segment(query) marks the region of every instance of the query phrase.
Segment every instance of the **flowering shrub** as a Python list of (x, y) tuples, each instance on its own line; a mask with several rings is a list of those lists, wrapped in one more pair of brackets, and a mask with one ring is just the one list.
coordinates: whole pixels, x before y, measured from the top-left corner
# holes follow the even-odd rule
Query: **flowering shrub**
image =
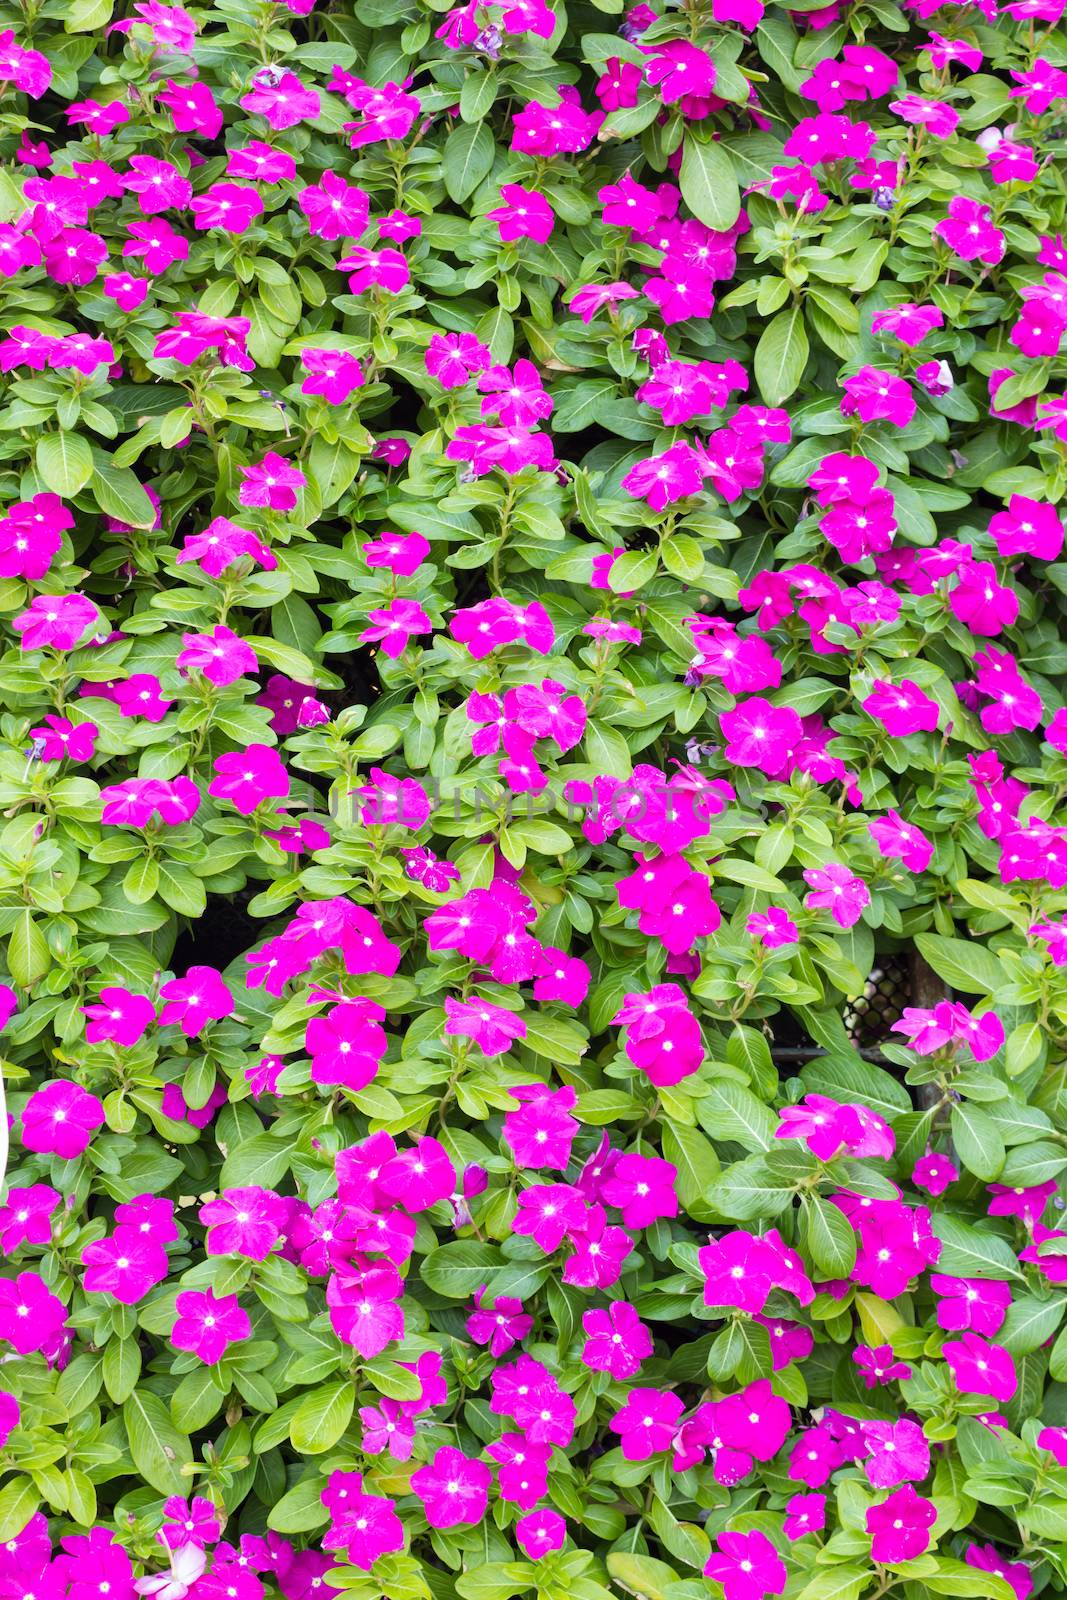
[[(1064, 2), (687, 0), (679, 9), (541, 1), (225, 0), (189, 11), (161, 0), (23, 0), (0, 35), (3, 513), (0, 517), (2, 1018), (12, 1146), (0, 1223), (0, 1597), (4, 1600), (303, 1600), (339, 1588), (362, 1600), (607, 1600), (612, 1591), (659, 1600), (1039, 1595), (1067, 1584), (1067, 1231), (1056, 1226), (1067, 1153), (1067, 573), (1058, 505), (1067, 483)], [(883, 962), (916, 952), (917, 987), (873, 1060), (853, 1024)]]

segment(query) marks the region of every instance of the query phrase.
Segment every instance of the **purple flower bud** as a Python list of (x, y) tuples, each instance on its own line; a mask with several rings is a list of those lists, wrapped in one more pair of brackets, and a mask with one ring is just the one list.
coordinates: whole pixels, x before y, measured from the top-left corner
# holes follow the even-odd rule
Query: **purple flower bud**
[(464, 1198), (472, 1199), (485, 1192), (488, 1185), (488, 1172), (478, 1164), (470, 1164), (464, 1170), (462, 1176), (461, 1192)]

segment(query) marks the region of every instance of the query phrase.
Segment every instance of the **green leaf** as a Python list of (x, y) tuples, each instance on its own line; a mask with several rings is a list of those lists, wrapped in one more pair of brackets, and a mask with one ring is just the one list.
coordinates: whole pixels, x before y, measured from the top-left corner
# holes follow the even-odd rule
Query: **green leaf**
[[(997, 1342), (1014, 1355), (1024, 1355), (1041, 1348), (1054, 1336), (1062, 1321), (1067, 1305), (1060, 1294), (1053, 1300), (1042, 1300), (1029, 1296), (1019, 1297), (1009, 1307), (1003, 1324), (995, 1336)], [(1057, 1371), (1056, 1354), (1058, 1342), (1052, 1353), (1050, 1368), (1054, 1377), (1060, 1378), (1062, 1374)]]
[(14, 982), (21, 987), (27, 987), (37, 983), (49, 970), (52, 964), (52, 957), (43, 933), (37, 924), (31, 911), (26, 909), (18, 911), (8, 942), (8, 966)]
[(855, 1233), (849, 1221), (837, 1206), (812, 1194), (804, 1200), (805, 1242), (815, 1264), (826, 1279), (844, 1279), (848, 1277), (855, 1263), (857, 1246)]
[(659, 555), (656, 549), (628, 551), (612, 563), (609, 582), (614, 594), (623, 594), (638, 590), (655, 577), (659, 564)]
[(363, 457), (355, 452), (341, 439), (330, 445), (320, 434), (313, 440), (309, 460), (309, 476), (319, 490), (323, 507), (328, 508), (335, 504), (354, 480), (361, 468)]
[(93, 467), (90, 487), (97, 504), (105, 514), (136, 528), (151, 529), (156, 522), (156, 509), (140, 482), (131, 469), (116, 466), (104, 451), (94, 447), (91, 452)]
[(715, 1209), (708, 1200), (708, 1192), (721, 1171), (718, 1156), (710, 1143), (698, 1130), (676, 1122), (665, 1121), (662, 1126), (662, 1148), (664, 1158), (673, 1163), (678, 1170), (678, 1195), (684, 1210), (697, 1221), (710, 1221), (714, 1219)]
[(296, 1136), (281, 1137), (264, 1130), (239, 1144), (227, 1157), (220, 1176), (220, 1185), (224, 1188), (245, 1186), (251, 1184), (268, 1187), (276, 1186), (288, 1171), (296, 1145)]
[(706, 1093), (696, 1104), (697, 1115), (702, 1127), (716, 1140), (738, 1142), (751, 1151), (766, 1151), (773, 1145), (777, 1120), (773, 1112), (749, 1090), (729, 1079), (722, 1079), (711, 1083)]
[(290, 1428), (290, 1438), (295, 1449), (302, 1454), (320, 1454), (330, 1449), (344, 1434), (352, 1415), (355, 1399), (355, 1389), (350, 1380), (321, 1386), (304, 1397), (292, 1420)]
[(45, 434), (39, 439), (35, 454), (36, 468), (45, 488), (68, 500), (76, 496), (89, 481), (94, 469), (93, 452), (88, 440), (77, 433), (62, 431)]
[(876, 1585), (876, 1574), (873, 1568), (859, 1568), (850, 1564), (829, 1566), (817, 1571), (815, 1575), (798, 1593), (795, 1600), (857, 1600), (870, 1588)]
[(635, 1597), (642, 1597), (646, 1600), (666, 1600), (666, 1591), (668, 1586), (677, 1582), (678, 1574), (667, 1564), (647, 1556), (618, 1550), (607, 1553), (606, 1564), (610, 1575), (615, 1584)]
[(208, 1366), (199, 1366), (181, 1380), (171, 1397), (170, 1406), (172, 1419), (178, 1428), (190, 1434), (206, 1426), (222, 1407), (226, 1394), (218, 1385), (216, 1370)]
[(730, 154), (716, 139), (700, 137), (690, 124), (685, 134), (679, 180), (682, 196), (686, 204), (696, 217), (707, 226), (717, 231), (726, 231), (734, 225), (740, 213), (740, 190)]
[(64, 10), (63, 19), (64, 31), (69, 34), (89, 32), (104, 28), (112, 16), (113, 8), (113, 0), (71, 0)]
[(489, 123), (482, 121), (462, 123), (451, 131), (445, 144), (442, 160), (442, 169), (445, 186), (450, 198), (457, 203), (467, 199), (491, 170), (495, 154), (495, 145)]
[(986, 1181), (996, 1180), (1005, 1165), (1005, 1148), (1003, 1140), (991, 1118), (979, 1108), (966, 1102), (961, 1102), (953, 1107), (950, 1118), (953, 1141), (964, 1166), (977, 1177)]
[(9, 1479), (0, 1491), (0, 1543), (6, 1543), (22, 1531), (40, 1504), (41, 1496), (32, 1480), (23, 1476), (16, 1476)]
[(421, 1280), (433, 1292), (452, 1299), (470, 1299), (489, 1274), (504, 1265), (503, 1257), (497, 1247), (472, 1240), (459, 1240), (440, 1246), (425, 1257), (420, 1274)]
[(916, 944), (922, 956), (935, 973), (953, 988), (968, 994), (993, 994), (1006, 980), (1006, 973), (999, 960), (981, 942), (960, 940), (929, 933), (921, 933), (916, 936)]
[(267, 1520), (268, 1527), (275, 1531), (285, 1534), (308, 1532), (322, 1526), (330, 1519), (321, 1499), (321, 1492), (327, 1486), (324, 1478), (316, 1474), (294, 1486), (275, 1503), (268, 1513)]
[(583, 742), (585, 755), (589, 764), (597, 773), (627, 779), (632, 774), (632, 762), (629, 749), (621, 734), (598, 719), (590, 718), (587, 723)]
[(809, 354), (809, 341), (805, 327), (802, 306), (797, 304), (777, 314), (763, 332), (754, 354), (754, 372), (763, 398), (769, 406), (779, 407), (797, 390), (803, 377)]
[(181, 1472), (181, 1466), (192, 1462), (193, 1457), (188, 1437), (176, 1428), (164, 1403), (155, 1393), (142, 1387), (131, 1394), (122, 1407), (132, 1462), (143, 1479), (162, 1494), (188, 1496), (190, 1482)]
[(951, 1276), (1018, 1279), (1022, 1277), (1015, 1252), (1006, 1240), (986, 1227), (979, 1229), (950, 1214), (934, 1213), (931, 1224), (934, 1233), (942, 1242), (942, 1250), (938, 1263), (938, 1272)]
[(521, 1043), (534, 1054), (549, 1060), (573, 1066), (578, 1064), (588, 1049), (588, 1038), (585, 1032), (578, 1024), (539, 1012), (525, 1013), (526, 1034)]
[(112, 1338), (105, 1347), (103, 1355), (103, 1374), (104, 1384), (111, 1399), (117, 1404), (124, 1402), (133, 1391), (141, 1372), (141, 1351), (136, 1337)]

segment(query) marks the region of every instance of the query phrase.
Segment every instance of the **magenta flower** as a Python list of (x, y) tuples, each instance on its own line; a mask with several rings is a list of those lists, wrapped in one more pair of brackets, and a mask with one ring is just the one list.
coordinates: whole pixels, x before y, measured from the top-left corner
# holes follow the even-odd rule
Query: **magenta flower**
[(385, 534), (360, 546), (368, 566), (373, 569), (385, 568), (398, 576), (409, 576), (414, 573), (430, 553), (430, 542), (415, 530), (407, 534)]
[(264, 211), (263, 202), (257, 190), (248, 186), (218, 181), (202, 194), (193, 196), (189, 203), (193, 216), (193, 227), (202, 231), (220, 229), (232, 235), (243, 234)]
[(86, 1267), (83, 1283), (86, 1293), (109, 1293), (123, 1304), (133, 1305), (158, 1283), (166, 1278), (169, 1268), (167, 1256), (160, 1243), (133, 1227), (120, 1225), (113, 1235), (88, 1244), (82, 1249), (81, 1260)]
[(34, 1184), (27, 1187), (10, 1187), (6, 1201), (0, 1205), (0, 1246), (7, 1255), (24, 1243), (40, 1245), (50, 1242), (52, 1231), (51, 1217), (62, 1197), (53, 1189), (43, 1184)]
[(959, 1171), (948, 1157), (935, 1152), (928, 1152), (915, 1163), (911, 1180), (913, 1185), (936, 1197), (942, 1195), (951, 1184), (959, 1179)]
[(360, 1407), (359, 1414), (363, 1430), (362, 1445), (363, 1451), (373, 1455), (387, 1453), (393, 1460), (402, 1461), (410, 1460), (415, 1440), (414, 1421), (406, 1412), (403, 1404), (383, 1398), (375, 1407)]
[(842, 386), (845, 392), (841, 405), (842, 415), (857, 415), (863, 423), (870, 423), (885, 420), (900, 428), (905, 428), (914, 416), (916, 403), (908, 383), (902, 377), (868, 366), (845, 380)]
[(651, 1333), (641, 1321), (635, 1309), (625, 1301), (614, 1301), (606, 1310), (593, 1309), (583, 1313), (582, 1326), (587, 1338), (581, 1353), (582, 1363), (592, 1370), (606, 1372), (616, 1381), (625, 1381), (637, 1375), (643, 1361), (653, 1354), (653, 1341)]
[(208, 635), (183, 634), (183, 649), (177, 654), (176, 663), (179, 669), (196, 668), (210, 682), (221, 687), (236, 682), (243, 674), (255, 672), (258, 667), (258, 660), (253, 650), (228, 627), (218, 623)]
[(812, 891), (805, 898), (805, 905), (810, 909), (827, 909), (841, 928), (850, 928), (859, 920), (870, 901), (870, 893), (864, 881), (843, 865), (832, 863), (825, 867), (805, 870), (802, 876)]
[(931, 1274), (930, 1287), (938, 1298), (937, 1319), (939, 1326), (950, 1331), (970, 1330), (979, 1335), (986, 1336), (995, 1334), (1002, 1325), (1013, 1298), (1008, 1283), (997, 1280), (959, 1278), (940, 1274)]
[(357, 121), (345, 124), (351, 147), (358, 148), (385, 140), (400, 140), (406, 136), (419, 112), (421, 104), (417, 97), (405, 92), (410, 78), (400, 85), (391, 81), (380, 87), (373, 87), (362, 80), (345, 75), (343, 84), (337, 81), (339, 69), (335, 68), (329, 87), (334, 90), (341, 89), (348, 103), (357, 113)]
[(96, 1096), (70, 1080), (54, 1078), (32, 1094), (22, 1112), (21, 1141), (24, 1148), (31, 1151), (54, 1155), (63, 1160), (74, 1160), (87, 1149), (94, 1133), (105, 1122), (103, 1104)]
[(194, 966), (189, 968), (183, 978), (169, 980), (160, 987), (160, 997), (164, 1004), (158, 1018), (161, 1028), (177, 1023), (186, 1037), (196, 1037), (209, 1022), (220, 1020), (232, 1014), (235, 1008), (234, 997), (216, 969), (208, 966)]
[(882, 1503), (871, 1507), (866, 1513), (866, 1528), (872, 1539), (871, 1557), (877, 1564), (895, 1565), (921, 1555), (929, 1548), (931, 1528), (938, 1515), (934, 1504), (923, 1498), (908, 1484), (896, 1490)]
[(762, 1238), (738, 1229), (713, 1240), (699, 1252), (699, 1262), (705, 1278), (704, 1299), (707, 1306), (735, 1307), (752, 1315), (762, 1312), (772, 1288), (777, 1287), (796, 1296), (802, 1304), (809, 1304), (814, 1296), (814, 1290), (794, 1252), (784, 1245), (775, 1229)]
[(410, 268), (402, 252), (389, 248), (376, 250), (358, 245), (337, 263), (338, 269), (349, 271), (348, 285), (351, 294), (357, 295), (369, 290), (381, 289), (390, 294), (398, 294), (410, 281)]
[(965, 1044), (977, 1061), (985, 1061), (995, 1055), (1004, 1043), (1004, 1028), (996, 1013), (988, 1012), (978, 1019), (961, 1003), (944, 1001), (931, 1010), (909, 1007), (905, 1009), (900, 1020), (893, 1025), (893, 1030), (904, 1034), (918, 1055), (928, 1055), (948, 1045)]
[(955, 1384), (960, 1393), (986, 1395), (1005, 1403), (1015, 1395), (1018, 1383), (1014, 1359), (1005, 1349), (967, 1330), (959, 1340), (946, 1341), (942, 1348), (942, 1352), (951, 1369)]
[(547, 1469), (553, 1453), (549, 1444), (534, 1444), (521, 1433), (506, 1433), (486, 1446), (486, 1452), (498, 1465), (498, 1487), (501, 1500), (516, 1504), (524, 1510), (531, 1510), (547, 1493)]
[(888, 332), (910, 348), (914, 348), (935, 329), (943, 326), (944, 318), (941, 309), (932, 305), (916, 305), (909, 302), (876, 313), (872, 320), (872, 333)]
[(684, 1401), (675, 1394), (645, 1387), (637, 1387), (628, 1392), (624, 1406), (610, 1421), (610, 1429), (620, 1436), (622, 1456), (629, 1461), (643, 1461), (670, 1448), (680, 1419), (685, 1409)]
[(535, 1561), (562, 1548), (566, 1538), (566, 1521), (560, 1513), (549, 1507), (528, 1513), (517, 1520), (514, 1530), (516, 1540), (527, 1557)]
[(510, 1149), (517, 1168), (529, 1170), (563, 1170), (569, 1164), (572, 1144), (580, 1125), (570, 1113), (577, 1101), (576, 1091), (568, 1085), (554, 1091), (542, 1084), (532, 1084), (508, 1091), (520, 1104), (520, 1109), (506, 1113), (503, 1124), (503, 1138)]
[(21, 1409), (15, 1396), (7, 1391), (0, 1391), (0, 1450), (6, 1445), (14, 1430), (19, 1424), (21, 1416)]
[(418, 1139), (414, 1146), (398, 1152), (383, 1164), (376, 1181), (380, 1190), (414, 1216), (453, 1194), (456, 1189), (456, 1171), (450, 1158), (441, 1143), (432, 1137), (425, 1136)]
[(101, 622), (100, 612), (94, 603), (79, 593), (52, 596), (38, 595), (33, 598), (28, 609), (15, 617), (12, 626), (21, 637), (21, 648), (26, 651), (50, 647), (60, 651), (72, 650), (82, 643), (89, 628), (99, 629)]
[(683, 992), (676, 984), (670, 983), (655, 986), (648, 994), (631, 993), (624, 996), (624, 1005), (612, 1020), (613, 1024), (627, 1026), (625, 1052), (629, 1060), (642, 1071), (658, 1087), (674, 1085), (698, 1070), (703, 1061), (704, 1049), (699, 1023), (688, 1008)]
[(501, 242), (510, 242), (528, 238), (539, 244), (546, 243), (553, 230), (556, 217), (547, 199), (539, 193), (514, 183), (506, 183), (500, 186), (501, 205), (487, 213), (488, 218), (497, 223)]
[(658, 87), (664, 104), (671, 105), (688, 96), (706, 97), (712, 93), (716, 83), (715, 67), (709, 56), (698, 47), (683, 40), (668, 40), (649, 46), (640, 46), (650, 58), (645, 68), (646, 79), (651, 84)]
[(309, 348), (301, 352), (301, 362), (307, 375), (301, 383), (301, 393), (309, 395), (321, 395), (330, 405), (341, 405), (365, 382), (364, 373), (360, 362), (346, 352), (339, 350)]
[(424, 363), (427, 373), (438, 381), (444, 389), (451, 390), (462, 386), (492, 365), (492, 355), (488, 348), (471, 333), (434, 334), (429, 343), (424, 356)]
[(775, 707), (761, 697), (751, 697), (720, 716), (720, 727), (726, 743), (724, 753), (726, 761), (737, 766), (757, 768), (769, 776), (783, 774), (794, 747), (800, 741), (803, 732), (799, 716), (791, 707)]
[(446, 1035), (467, 1037), (473, 1040), (485, 1056), (490, 1057), (506, 1052), (513, 1041), (526, 1037), (526, 1025), (515, 1013), (482, 1000), (476, 1000), (471, 1003), (461, 1002), (447, 995), (444, 1001), (446, 1020), (444, 1031)]
[(934, 845), (917, 827), (904, 821), (895, 810), (890, 810), (884, 818), (875, 819), (868, 823), (868, 831), (883, 857), (899, 859), (910, 872), (925, 872), (933, 856)]
[(990, 520), (989, 531), (996, 543), (999, 554), (1005, 558), (1026, 554), (1042, 560), (1056, 561), (1062, 550), (1064, 539), (1063, 524), (1055, 507), (1014, 493), (1009, 499), (1007, 510), (995, 514)]
[(201, 1205), (199, 1219), (208, 1229), (205, 1246), (208, 1256), (237, 1255), (255, 1261), (265, 1260), (281, 1233), (284, 1222), (284, 1203), (270, 1190), (252, 1186), (226, 1190), (222, 1195)]
[(671, 1163), (656, 1157), (627, 1153), (619, 1157), (606, 1181), (601, 1186), (601, 1197), (607, 1204), (621, 1210), (624, 1226), (632, 1231), (650, 1227), (658, 1218), (670, 1218), (678, 1215), (677, 1168)]
[(699, 493), (702, 487), (704, 473), (702, 459), (690, 444), (680, 441), (658, 455), (644, 459), (635, 464), (622, 480), (622, 487), (631, 497), (644, 499), (652, 511), (659, 512), (677, 501)]
[(922, 1429), (918, 1424), (906, 1418), (895, 1421), (869, 1421), (862, 1424), (863, 1442), (870, 1453), (863, 1466), (869, 1480), (875, 1488), (893, 1488), (903, 1482), (921, 1482), (930, 1472), (930, 1449)]
[(782, 1595), (788, 1576), (785, 1564), (766, 1535), (757, 1530), (747, 1532), (724, 1532), (716, 1535), (717, 1550), (710, 1555), (703, 1570), (704, 1575), (723, 1585), (724, 1600), (764, 1600), (768, 1596)]
[(369, 201), (366, 191), (347, 182), (330, 169), (320, 176), (317, 185), (304, 188), (297, 197), (300, 208), (307, 218), (310, 232), (329, 241), (346, 237), (358, 239), (366, 229), (369, 213)]
[(97, 1005), (81, 1008), (83, 1013), (89, 1020), (86, 1026), (86, 1039), (89, 1044), (112, 1042), (123, 1048), (130, 1048), (142, 1038), (149, 1025), (155, 1021), (155, 1007), (147, 997), (136, 994), (121, 986), (102, 988)]
[(589, 1206), (582, 1227), (570, 1235), (575, 1252), (567, 1259), (562, 1281), (585, 1288), (608, 1288), (619, 1280), (626, 1260), (633, 1250), (633, 1243), (629, 1235), (621, 1228), (608, 1223), (606, 1211), (600, 1205)]
[(391, 659), (399, 659), (414, 637), (432, 632), (433, 624), (421, 606), (411, 599), (399, 597), (392, 600), (388, 607), (369, 610), (367, 617), (372, 626), (364, 630), (360, 636), (360, 643), (380, 642), (383, 653)]
[(585, 1217), (586, 1200), (581, 1190), (564, 1183), (537, 1183), (518, 1195), (518, 1211), (513, 1224), (513, 1231), (521, 1236), (532, 1237), (543, 1252), (551, 1253), (558, 1249), (565, 1238), (580, 1230)]
[(202, 1547), (214, 1543), (219, 1539), (221, 1531), (218, 1509), (212, 1501), (196, 1494), (189, 1502), (176, 1494), (166, 1500), (163, 1507), (163, 1526), (160, 1533), (161, 1540), (171, 1551), (178, 1551), (190, 1544)]
[(195, 560), (209, 576), (217, 577), (246, 556), (266, 570), (276, 570), (277, 559), (255, 534), (224, 517), (215, 517), (201, 533), (187, 536), (182, 550), (176, 558), (179, 565)]
[(906, 1379), (911, 1376), (911, 1369), (905, 1363), (897, 1361), (891, 1346), (887, 1345), (872, 1348), (859, 1345), (853, 1353), (852, 1359), (862, 1372), (865, 1385), (868, 1389), (891, 1382)]
[(322, 1502), (330, 1514), (330, 1524), (322, 1539), (325, 1548), (342, 1550), (350, 1563), (369, 1573), (377, 1560), (383, 1556), (401, 1551), (404, 1546), (404, 1529), (392, 1502), (384, 1497), (368, 1494), (363, 1488), (363, 1475), (357, 1472), (334, 1471), (321, 1495)]
[(13, 1345), (19, 1355), (27, 1355), (48, 1345), (65, 1325), (66, 1311), (63, 1303), (51, 1291), (40, 1276), (25, 1270), (12, 1279), (0, 1279), (0, 1339)]
[(207, 1365), (216, 1365), (232, 1344), (251, 1337), (252, 1327), (248, 1314), (240, 1307), (236, 1294), (216, 1298), (211, 1290), (202, 1291), (186, 1290), (178, 1294), (175, 1304), (178, 1315), (170, 1334), (171, 1341), (176, 1349), (191, 1352)]
[(783, 1531), (787, 1539), (793, 1541), (811, 1533), (821, 1532), (825, 1526), (826, 1516), (826, 1495), (814, 1494), (794, 1494), (786, 1504)]
[(992, 1544), (979, 1545), (971, 1544), (966, 1550), (964, 1558), (967, 1564), (973, 1568), (991, 1573), (1001, 1578), (1011, 1587), (1017, 1600), (1028, 1600), (1033, 1588), (1033, 1581), (1029, 1566), (1024, 1562), (1012, 1562), (1001, 1556)]
[(313, 90), (307, 89), (294, 74), (286, 72), (279, 77), (270, 69), (254, 77), (251, 90), (241, 98), (240, 103), (245, 110), (263, 117), (274, 132), (283, 131), (296, 125), (303, 120), (315, 120), (320, 114), (321, 104), (319, 95)]
[(937, 728), (940, 709), (912, 680), (905, 678), (899, 685), (878, 681), (873, 684), (872, 691), (861, 704), (869, 716), (881, 722), (892, 737), (904, 737), (921, 730), (931, 731)]
[(411, 1476), (410, 1487), (422, 1502), (426, 1517), (431, 1527), (443, 1529), (480, 1522), (487, 1508), (491, 1471), (482, 1461), (465, 1456), (460, 1450), (443, 1445), (436, 1452), (432, 1462), (421, 1467)]
[(353, 1348), (365, 1359), (373, 1359), (390, 1345), (404, 1336), (405, 1320), (401, 1307), (396, 1303), (403, 1291), (403, 1281), (391, 1263), (369, 1267), (354, 1277), (330, 1276), (326, 1296), (331, 1325), (338, 1338)]
[(242, 751), (228, 752), (216, 758), (213, 765), (216, 776), (208, 786), (208, 792), (213, 798), (229, 800), (241, 815), (250, 816), (261, 804), (270, 799), (286, 799), (290, 792), (290, 779), (286, 768), (275, 748), (253, 743)]
[(488, 1306), (483, 1303), (484, 1285), (475, 1294), (475, 1311), (467, 1318), (466, 1329), (469, 1337), (476, 1343), (488, 1347), (492, 1355), (498, 1358), (526, 1338), (534, 1326), (532, 1316), (522, 1311), (522, 1302), (512, 1297), (500, 1297)]
[(291, 511), (297, 506), (299, 490), (306, 486), (307, 481), (303, 472), (291, 465), (275, 452), (268, 451), (260, 462), (239, 468), (243, 480), (238, 495), (239, 504), (249, 507), (259, 507), (277, 511)]
[(843, 1105), (817, 1093), (809, 1093), (801, 1103), (784, 1107), (780, 1113), (780, 1123), (774, 1134), (777, 1139), (797, 1138), (803, 1141), (810, 1152), (822, 1161), (830, 1161), (843, 1147), (854, 1153), (854, 1147), (863, 1141), (864, 1129), (856, 1107)]
[(745, 922), (745, 931), (756, 941), (768, 949), (784, 948), (799, 941), (799, 931), (796, 924), (786, 911), (780, 907), (770, 906), (765, 911), (750, 913)]
[(102, 823), (142, 828), (149, 825), (154, 815), (166, 826), (176, 826), (190, 819), (199, 807), (200, 796), (195, 784), (188, 778), (181, 777), (171, 782), (152, 779), (133, 779), (101, 789)]
[(387, 1049), (387, 1038), (381, 1026), (386, 1014), (381, 1007), (361, 997), (332, 1006), (327, 1013), (308, 1022), (305, 1034), (305, 1046), (312, 1060), (312, 1082), (328, 1087), (338, 1085), (355, 1093), (368, 1085), (376, 1076)]
[(490, 1408), (493, 1414), (513, 1417), (517, 1425), (532, 1443), (539, 1445), (557, 1445), (565, 1449), (573, 1437), (576, 1415), (575, 1402), (559, 1389), (557, 1381), (547, 1369), (534, 1359), (524, 1354), (511, 1367), (496, 1367), (490, 1378), (492, 1393)]
[(1003, 256), (1006, 246), (1005, 235), (991, 223), (992, 212), (990, 207), (966, 196), (958, 195), (949, 200), (947, 216), (934, 226), (933, 235), (943, 240), (955, 256), (964, 262), (979, 261), (988, 266), (997, 265)]
[(371, 767), (371, 782), (351, 792), (365, 802), (360, 809), (360, 821), (365, 826), (399, 826), (415, 831), (429, 819), (431, 812), (430, 800), (422, 786), (412, 778), (398, 779), (378, 767)]

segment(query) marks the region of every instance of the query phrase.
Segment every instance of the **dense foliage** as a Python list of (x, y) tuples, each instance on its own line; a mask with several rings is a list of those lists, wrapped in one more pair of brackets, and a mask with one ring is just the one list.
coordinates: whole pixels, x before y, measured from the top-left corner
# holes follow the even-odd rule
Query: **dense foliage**
[[(361, 1600), (607, 1600), (611, 1591), (660, 1600), (1034, 1595), (1067, 1587), (1067, 1233), (1057, 1228), (1067, 1150), (1067, 569), (1058, 504), (1067, 488), (1064, 1), (687, 0), (622, 12), (621, 0), (307, 1), (24, 0), (0, 7), (0, 369), (0, 843), (3, 1048), (12, 1147), (0, 1220), (0, 1595), (3, 1600), (307, 1600), (339, 1587)], [(857, 1048), (856, 1013), (892, 957), (913, 964), (916, 988), (878, 1051)]]

